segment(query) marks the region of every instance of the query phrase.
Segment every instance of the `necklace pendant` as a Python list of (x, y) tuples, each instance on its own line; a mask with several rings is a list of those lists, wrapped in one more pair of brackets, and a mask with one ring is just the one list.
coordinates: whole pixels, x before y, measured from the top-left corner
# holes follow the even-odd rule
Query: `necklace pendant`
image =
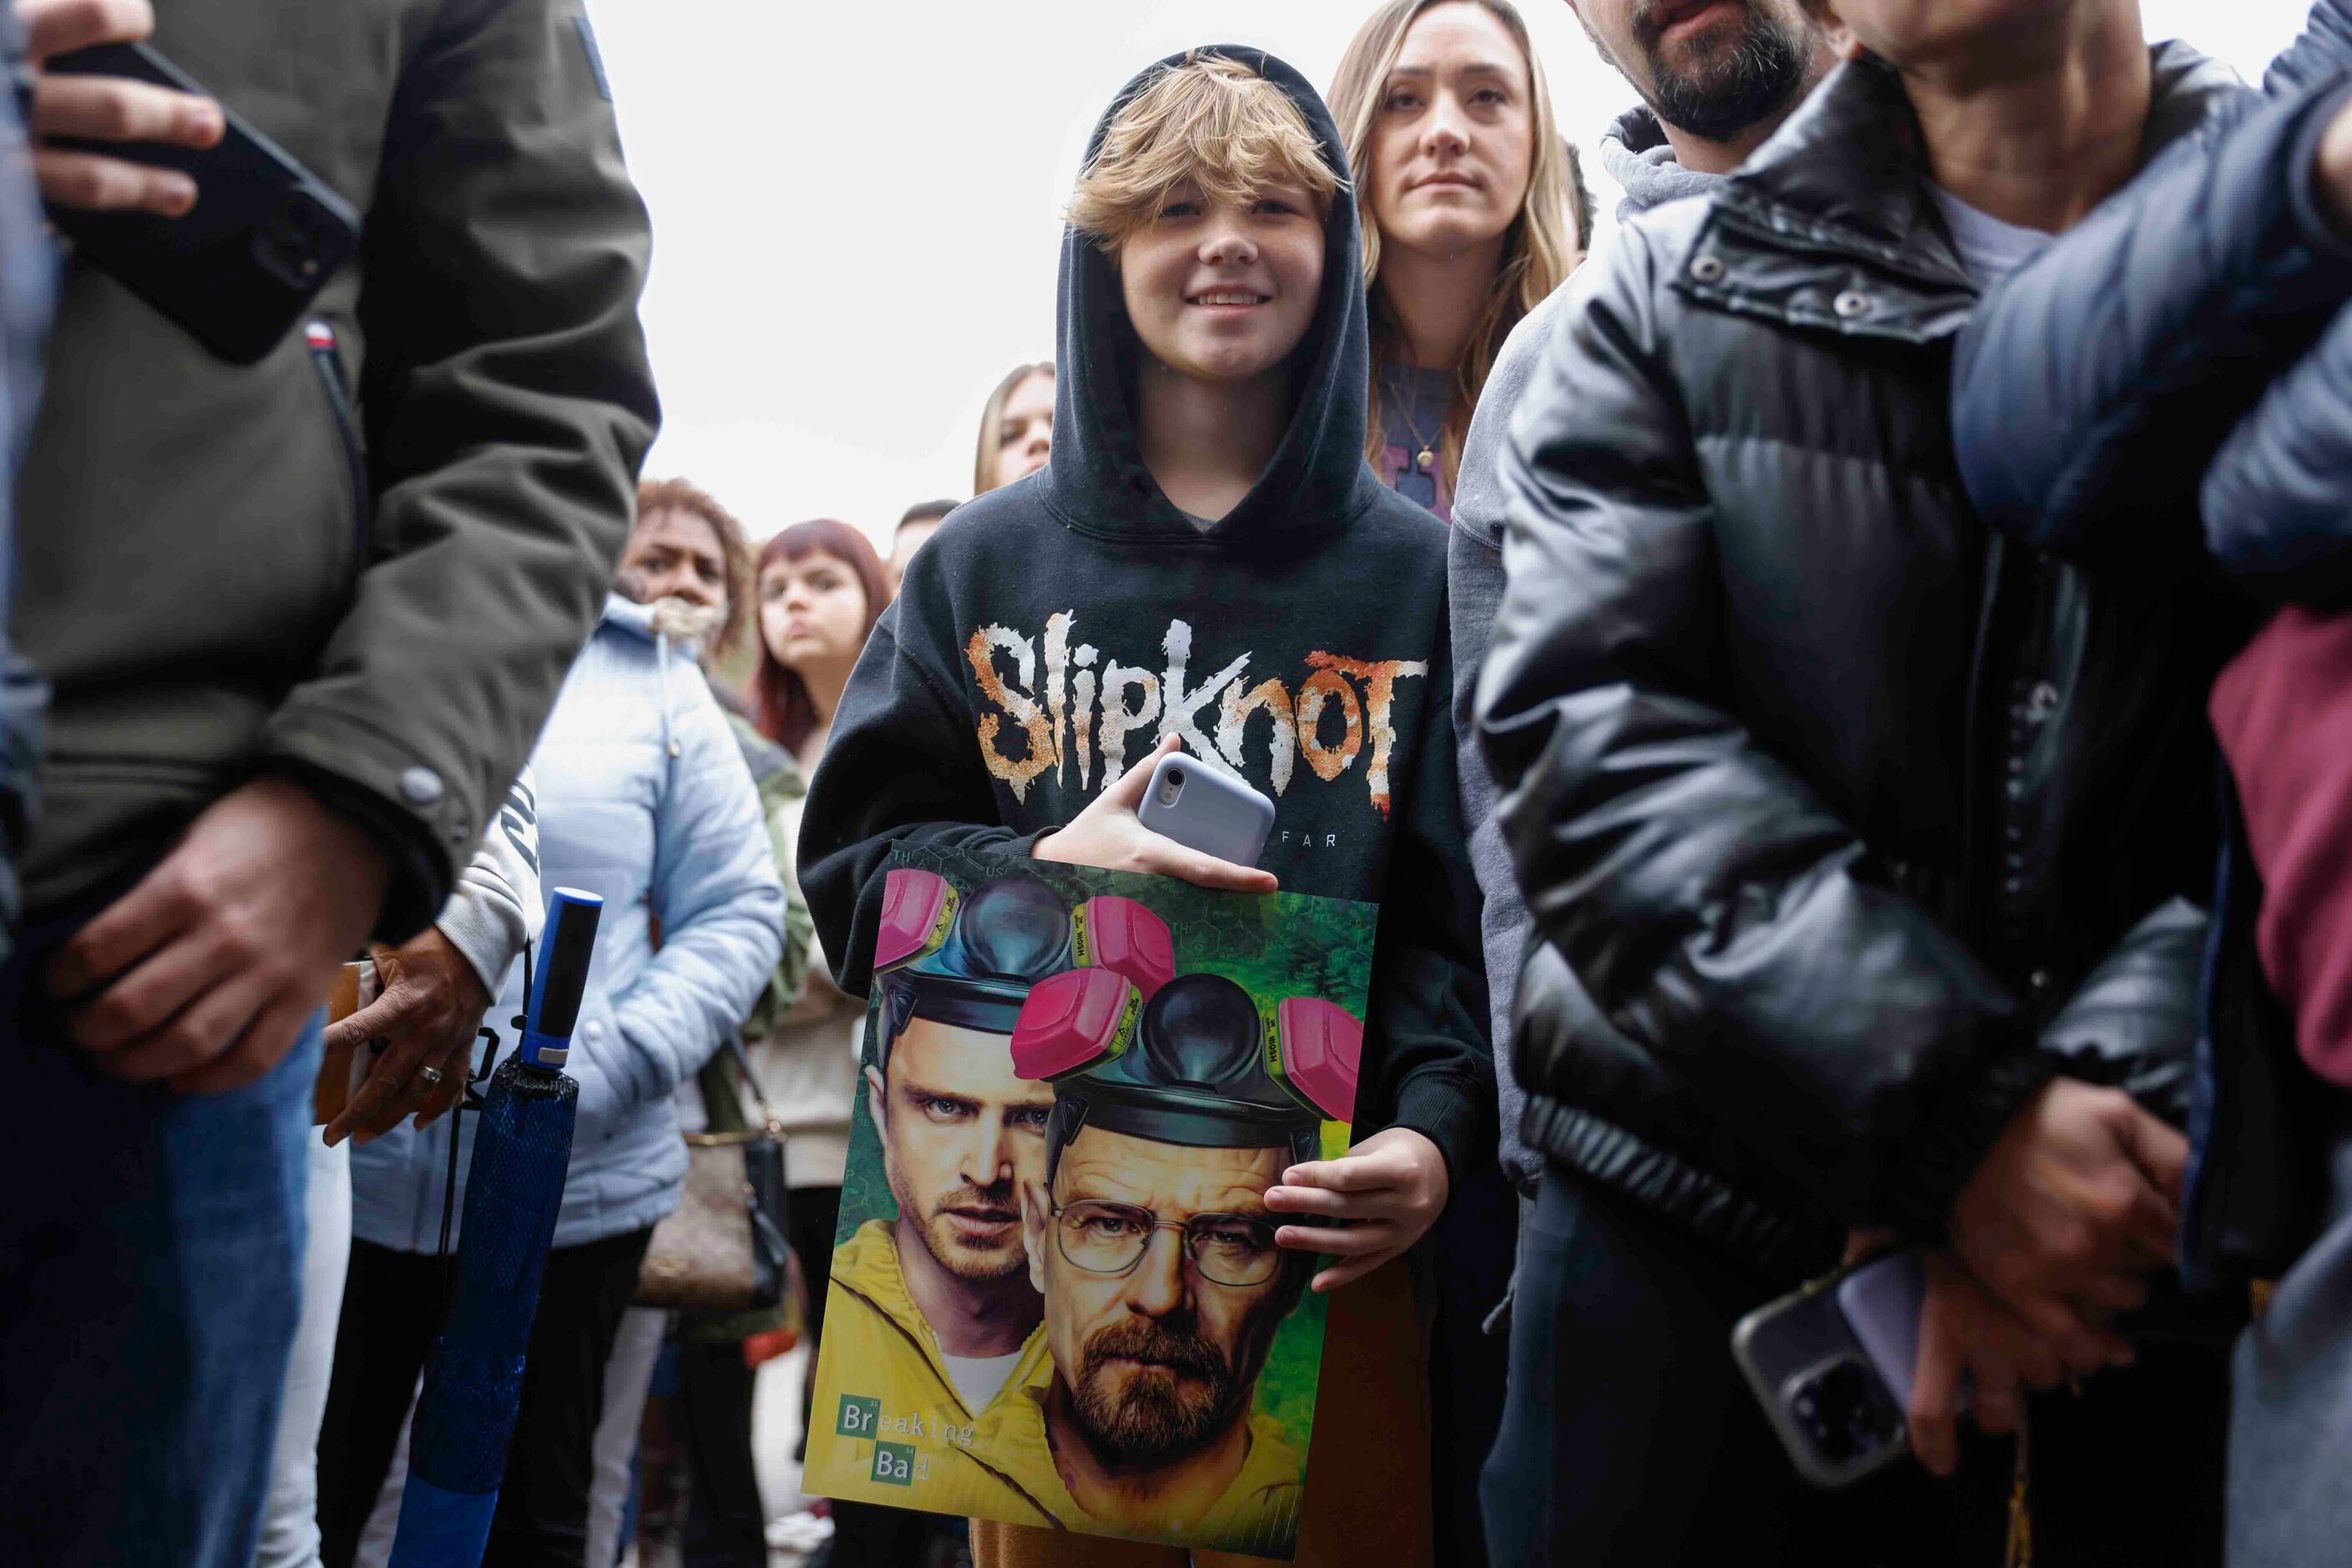
[(1435, 458), (1434, 450), (1425, 447), (1416, 454), (1415, 461), (1418, 468), (1425, 474), (1433, 468)]

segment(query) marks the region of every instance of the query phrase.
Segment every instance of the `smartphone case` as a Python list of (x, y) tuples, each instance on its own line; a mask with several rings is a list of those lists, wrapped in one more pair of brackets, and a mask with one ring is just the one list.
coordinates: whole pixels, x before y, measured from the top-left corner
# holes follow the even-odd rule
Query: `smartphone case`
[(1836, 1286), (1837, 1301), (1848, 1326), (1897, 1402), (1907, 1408), (1913, 1390), (1927, 1285), (1924, 1254), (1916, 1249), (1904, 1249), (1877, 1258), (1848, 1272)]
[[(1276, 818), (1274, 803), (1233, 774), (1180, 752), (1164, 757), (1155, 765), (1139, 817), (1144, 826), (1192, 848), (1240, 866), (1255, 866)], [(1181, 780), (1172, 803), (1164, 798), (1171, 780)]]
[(1732, 1354), (1800, 1473), (1814, 1484), (1828, 1489), (1848, 1485), (1895, 1460), (1907, 1450), (1908, 1435), (1902, 1410), (1843, 1316), (1832, 1279), (1815, 1283), (1756, 1310), (1739, 1321), (1732, 1336)]
[[(279, 344), (357, 247), (362, 218), (352, 205), (282, 149), (224, 107), (226, 134), (212, 149), (196, 149), (55, 138), (56, 145), (184, 171), (198, 183), (198, 198), (191, 212), (175, 218), (140, 213), (51, 208), (50, 217), (90, 262), (230, 363), (255, 363)], [(205, 89), (146, 44), (102, 45), (58, 56), (45, 63), (49, 73), (119, 76), (200, 95)]]

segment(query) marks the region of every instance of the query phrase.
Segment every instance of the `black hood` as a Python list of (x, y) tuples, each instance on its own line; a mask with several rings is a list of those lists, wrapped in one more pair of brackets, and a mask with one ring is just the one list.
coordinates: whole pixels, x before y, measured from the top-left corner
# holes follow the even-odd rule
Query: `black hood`
[[(1327, 220), (1323, 280), (1315, 322), (1297, 353), (1305, 368), (1286, 433), (1257, 483), (1233, 511), (1203, 532), (1167, 500), (1143, 462), (1129, 396), (1139, 344), (1128, 321), (1119, 279), (1110, 257), (1094, 240), (1065, 228), (1060, 268), (1055, 439), (1048, 467), (1037, 479), (1055, 516), (1072, 530), (1101, 536), (1269, 552), (1308, 542), (1338, 530), (1370, 500), (1379, 483), (1363, 461), (1368, 414), (1369, 335), (1357, 207), (1344, 184)], [(1223, 57), (1244, 65), (1280, 88), (1300, 110), (1331, 169), (1349, 179), (1346, 151), (1334, 120), (1315, 89), (1291, 67), (1261, 50), (1219, 44), (1171, 56), (1136, 76), (1113, 100), (1090, 138), (1085, 161), (1091, 165), (1112, 118), (1160, 72), (1199, 56)]]

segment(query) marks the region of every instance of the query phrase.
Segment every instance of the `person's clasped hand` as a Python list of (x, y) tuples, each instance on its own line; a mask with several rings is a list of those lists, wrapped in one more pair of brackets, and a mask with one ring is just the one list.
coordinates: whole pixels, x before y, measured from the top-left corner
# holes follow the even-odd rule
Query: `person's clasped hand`
[(1171, 734), (1102, 792), (1075, 819), (1036, 842), (1032, 858), (1114, 870), (1171, 876), (1201, 887), (1250, 893), (1274, 892), (1279, 884), (1272, 873), (1260, 868), (1244, 867), (1194, 850), (1145, 826), (1137, 816), (1150, 785), (1152, 770), (1161, 757), (1180, 750), (1181, 741)]
[(1451, 1183), (1444, 1157), (1428, 1136), (1406, 1127), (1391, 1127), (1364, 1139), (1340, 1158), (1292, 1165), (1265, 1194), (1267, 1207), (1278, 1214), (1312, 1215), (1332, 1222), (1325, 1226), (1285, 1225), (1276, 1233), (1278, 1247), (1334, 1256), (1339, 1261), (1314, 1276), (1312, 1289), (1326, 1292), (1367, 1275), (1407, 1251), (1435, 1222), (1444, 1208)]
[(2140, 1108), (2122, 1091), (2059, 1078), (2045, 1086), (2005, 1130), (1959, 1194), (1949, 1221), (1952, 1248), (1971, 1271), (2035, 1333), (2056, 1347), (2072, 1371), (2081, 1373), (2131, 1361), (2130, 1348), (2106, 1326), (2111, 1316), (2146, 1303), (2148, 1276), (2172, 1258), (2188, 1149), (2183, 1134)]
[(1911, 1397), (1906, 1414), (1911, 1447), (1926, 1468), (1942, 1477), (1953, 1474), (1958, 1464), (1957, 1425), (1965, 1378), (1969, 1415), (1983, 1431), (1997, 1436), (2016, 1432), (2023, 1412), (2023, 1389), (2048, 1393), (2065, 1380), (2066, 1365), (2055, 1344), (2041, 1336), (1994, 1298), (1965, 1266), (1948, 1253), (1937, 1253), (1926, 1259), (1927, 1280)]
[(51, 961), (44, 975), (49, 991), (64, 1004), (68, 1035), (104, 1073), (131, 1081), (159, 1081), (185, 1093), (224, 1092), (259, 1079), (282, 1058), (322, 1005), (338, 965), (360, 946), (377, 918), (390, 877), (386, 858), (362, 831), (289, 779), (264, 777), (231, 792), (203, 811), (166, 856), (131, 889), (92, 919)]
[(15, 0), (15, 12), (24, 34), (33, 83), (27, 122), (36, 179), (43, 199), (55, 205), (93, 210), (131, 210), (178, 217), (192, 209), (199, 196), (196, 184), (185, 173), (89, 152), (47, 145), (55, 137), (204, 149), (218, 143), (225, 132), (226, 120), (219, 105), (210, 99), (128, 79), (46, 72), (40, 66), (52, 57), (96, 45), (137, 42), (148, 37), (155, 22), (149, 0)]
[(374, 1001), (329, 1027), (325, 1041), (329, 1048), (370, 1047), (381, 1040), (384, 1047), (372, 1058), (366, 1080), (323, 1131), (329, 1147), (352, 1136), (362, 1145), (390, 1131), (412, 1112), (420, 1130), (457, 1104), (468, 1079), (474, 1042), (491, 997), (471, 963), (437, 928), (431, 928), (398, 949), (378, 947), (373, 954), (382, 988)]

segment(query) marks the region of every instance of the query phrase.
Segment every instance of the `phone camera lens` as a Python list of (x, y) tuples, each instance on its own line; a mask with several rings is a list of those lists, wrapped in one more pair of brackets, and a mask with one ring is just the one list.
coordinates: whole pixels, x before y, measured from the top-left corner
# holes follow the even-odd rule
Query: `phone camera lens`
[(324, 269), (330, 232), (326, 216), (304, 193), (295, 192), (255, 231), (251, 241), (253, 255), (261, 267), (290, 288), (306, 290), (316, 283)]
[(1181, 790), (1184, 782), (1184, 776), (1181, 769), (1170, 769), (1167, 775), (1167, 781), (1173, 788)]
[(1887, 1393), (1865, 1367), (1852, 1360), (1842, 1360), (1804, 1379), (1791, 1394), (1790, 1409), (1823, 1457), (1832, 1463), (1844, 1464), (1885, 1447), (1900, 1434), (1903, 1419)]

